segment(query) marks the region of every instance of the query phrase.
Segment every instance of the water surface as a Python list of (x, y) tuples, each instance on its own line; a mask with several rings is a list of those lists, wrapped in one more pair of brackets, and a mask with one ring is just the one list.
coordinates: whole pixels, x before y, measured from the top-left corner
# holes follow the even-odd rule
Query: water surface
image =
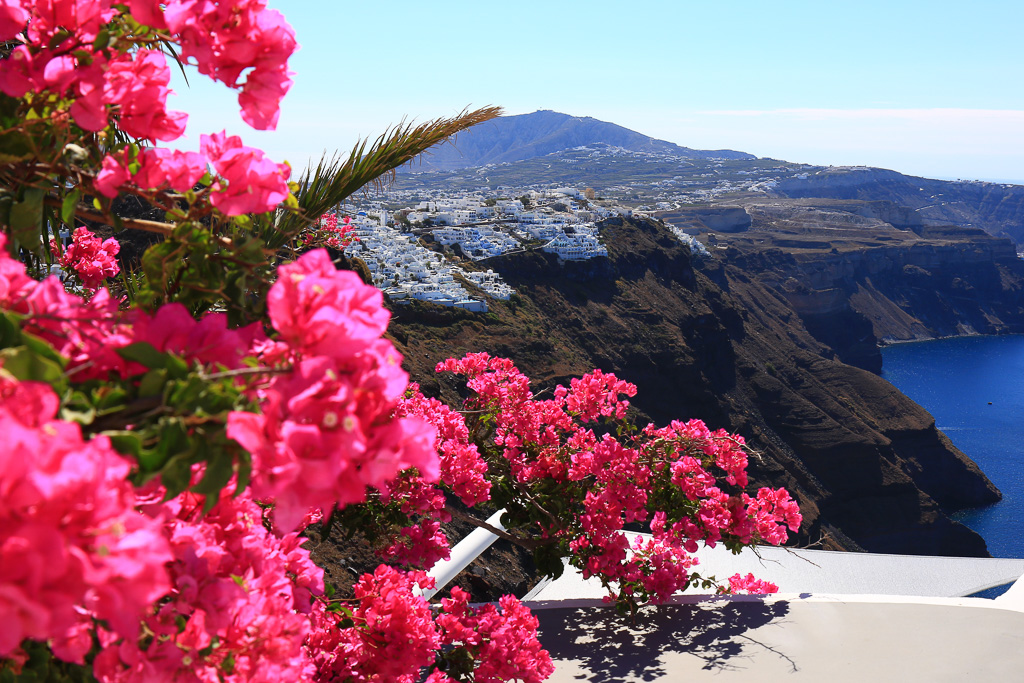
[(882, 349), (883, 361), (882, 376), (935, 416), (937, 426), (965, 453), (975, 461), (1003, 493), (1003, 501), (987, 507), (959, 513), (954, 517), (982, 535), (994, 557), (1024, 557), (1024, 336), (966, 337), (892, 345)]

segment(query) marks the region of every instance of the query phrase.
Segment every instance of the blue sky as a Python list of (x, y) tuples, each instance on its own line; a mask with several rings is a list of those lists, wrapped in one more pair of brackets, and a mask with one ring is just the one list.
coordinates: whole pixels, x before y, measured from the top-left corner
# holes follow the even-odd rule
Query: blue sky
[(315, 0), (270, 0), (295, 28), (301, 48), (291, 61), (295, 84), (284, 103), (280, 125), (274, 133), (255, 133), (240, 122), (233, 93), (196, 75), (188, 87), (177, 78), (169, 105), (192, 113), (186, 147), (197, 147), (199, 133), (225, 128), (297, 167), (327, 151), (348, 150), (359, 136), (376, 136), (392, 123), (451, 115), (467, 106), (500, 105), (511, 115), (547, 109), (614, 122), (648, 135), (695, 148), (730, 148), (792, 161), (834, 165), (867, 164), (930, 177), (1024, 180), (1024, 2), (827, 2), (730, 0), (602, 2), (374, 2), (355, 3)]

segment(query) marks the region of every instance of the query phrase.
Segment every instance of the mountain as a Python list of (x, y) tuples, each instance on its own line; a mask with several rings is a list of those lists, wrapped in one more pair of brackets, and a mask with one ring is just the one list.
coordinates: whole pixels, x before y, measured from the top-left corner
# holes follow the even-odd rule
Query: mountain
[(655, 152), (693, 159), (755, 159), (754, 155), (728, 150), (695, 150), (646, 136), (618, 125), (587, 117), (576, 117), (548, 110), (528, 114), (500, 117), (459, 134), (454, 141), (437, 146), (402, 169), (406, 172), (461, 169), (524, 160), (582, 146), (601, 145), (639, 152)]

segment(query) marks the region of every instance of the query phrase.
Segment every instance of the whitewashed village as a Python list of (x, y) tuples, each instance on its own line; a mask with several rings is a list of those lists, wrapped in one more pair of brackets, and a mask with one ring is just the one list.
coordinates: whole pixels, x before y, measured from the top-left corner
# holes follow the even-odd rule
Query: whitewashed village
[[(730, 161), (722, 159), (692, 159), (667, 153), (634, 151), (596, 143), (539, 157), (537, 163), (574, 166), (597, 162), (623, 164), (622, 175), (631, 177), (630, 167), (645, 169), (651, 164), (672, 165), (678, 174), (668, 175), (668, 171), (603, 186), (599, 197), (593, 189), (549, 184), (495, 184), (493, 179), (514, 166), (507, 163), (472, 168), (456, 173), (433, 172), (405, 174), (401, 189), (393, 188), (378, 198), (364, 197), (337, 209), (337, 216), (351, 216), (356, 239), (346, 250), (346, 256), (362, 259), (373, 275), (374, 283), (395, 302), (418, 300), (476, 311), (487, 312), (487, 298), (508, 299), (514, 292), (487, 263), (493, 257), (521, 250), (538, 250), (556, 255), (560, 262), (586, 260), (608, 255), (596, 223), (615, 215), (652, 218), (656, 212), (709, 203), (737, 193), (764, 193), (787, 177), (806, 178), (808, 166), (775, 161)], [(711, 257), (707, 247), (685, 229), (665, 225), (698, 259)]]
[(569, 187), (542, 191), (530, 190), (516, 198), (502, 197), (504, 188), (498, 188), (496, 198), (491, 190), (458, 191), (425, 199), (406, 209), (388, 209), (386, 199), (338, 206), (337, 214), (351, 217), (353, 241), (344, 250), (346, 256), (363, 260), (372, 275), (374, 284), (396, 303), (417, 300), (486, 313), (488, 297), (507, 301), (515, 292), (486, 262), (493, 257), (512, 252), (534, 249), (553, 254), (561, 261), (577, 261), (608, 256), (607, 248), (601, 243), (596, 222), (610, 216), (633, 213), (628, 208), (599, 206), (585, 195), (593, 192)]

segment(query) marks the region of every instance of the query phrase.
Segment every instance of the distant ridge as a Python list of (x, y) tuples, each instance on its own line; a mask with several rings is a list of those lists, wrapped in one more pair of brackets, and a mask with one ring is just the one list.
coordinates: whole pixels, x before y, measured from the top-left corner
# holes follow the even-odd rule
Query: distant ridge
[(479, 125), (458, 135), (454, 143), (445, 143), (434, 148), (399, 170), (405, 172), (453, 170), (528, 159), (585, 145), (602, 144), (639, 152), (657, 152), (695, 159), (757, 159), (754, 155), (731, 150), (695, 150), (646, 136), (618, 125), (588, 117), (576, 117), (548, 110), (543, 110), (528, 114), (501, 117)]

